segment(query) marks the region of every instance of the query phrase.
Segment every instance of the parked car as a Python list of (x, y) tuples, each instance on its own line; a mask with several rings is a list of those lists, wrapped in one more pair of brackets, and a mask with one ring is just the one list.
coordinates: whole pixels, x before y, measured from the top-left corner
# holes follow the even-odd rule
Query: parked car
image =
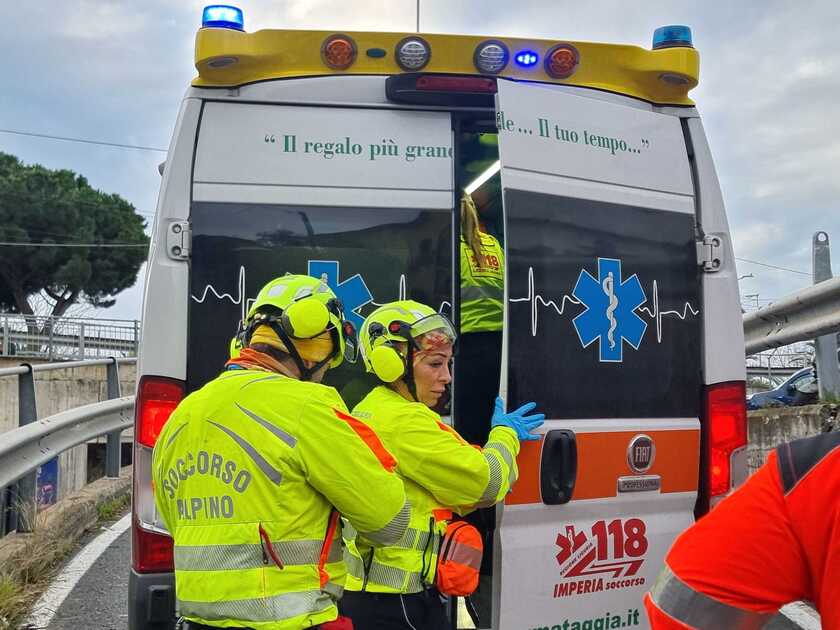
[(819, 393), (817, 383), (816, 370), (812, 367), (807, 367), (796, 372), (785, 382), (773, 390), (754, 394), (747, 399), (747, 410), (754, 410), (766, 407), (779, 406), (794, 406), (812, 404), (819, 401)]

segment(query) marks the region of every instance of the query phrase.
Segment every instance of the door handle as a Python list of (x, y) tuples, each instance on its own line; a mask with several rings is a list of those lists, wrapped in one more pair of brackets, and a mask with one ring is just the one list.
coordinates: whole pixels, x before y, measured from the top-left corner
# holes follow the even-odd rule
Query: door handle
[(577, 453), (576, 438), (573, 431), (564, 429), (558, 429), (547, 432), (543, 442), (540, 471), (541, 494), (543, 503), (549, 505), (556, 505), (568, 503), (572, 498), (577, 476)]

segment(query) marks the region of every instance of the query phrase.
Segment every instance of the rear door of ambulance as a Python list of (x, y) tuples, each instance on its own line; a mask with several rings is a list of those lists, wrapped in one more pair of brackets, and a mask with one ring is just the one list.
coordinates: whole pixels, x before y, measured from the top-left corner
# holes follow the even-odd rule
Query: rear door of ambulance
[[(309, 79), (283, 82), (279, 87), (254, 85), (241, 89), (242, 99), (256, 101), (269, 91), (276, 102), (205, 101), (197, 140), (190, 219), (192, 235), (190, 282), (187, 392), (196, 389), (218, 374), (228, 356), (228, 344), (262, 284), (287, 272), (323, 278), (343, 302), (347, 316), (360, 328), (363, 318), (378, 304), (406, 297), (436, 305), (451, 302), (452, 180), (452, 134), (449, 113), (288, 104), (282, 101), (317, 103), (318, 92)], [(326, 382), (337, 387), (350, 409), (373, 385), (361, 366), (346, 364), (328, 373)], [(345, 102), (369, 103), (372, 93), (381, 100), (383, 79), (343, 79)], [(414, 147), (434, 147), (419, 157)]]
[[(130, 591), (130, 628), (143, 629), (172, 627), (172, 547), (154, 505), (151, 477), (152, 448), (164, 423), (180, 397), (203, 386), (222, 371), (229, 355), (229, 343), (261, 285), (287, 272), (324, 278), (345, 304), (346, 315), (358, 325), (377, 304), (406, 297), (437, 305), (451, 304), (453, 170), (450, 114), (383, 109), (384, 77), (345, 77), (258, 83), (228, 92), (192, 89), (184, 103), (165, 170), (144, 301), (144, 325), (135, 465), (133, 566)], [(350, 408), (375, 384), (359, 365), (346, 364), (329, 372), (325, 381), (337, 388)], [(344, 107), (333, 106), (338, 87)]]
[(700, 281), (695, 242), (695, 204), (691, 172), (680, 118), (655, 112), (649, 104), (618, 96), (498, 80), (497, 119), (506, 229), (506, 288), (508, 305), (504, 339), (508, 408), (533, 400), (547, 416), (542, 440), (525, 444), (519, 457), (520, 479), (502, 509), (495, 542), (494, 627), (509, 630), (547, 628), (647, 628), (642, 599), (662, 568), (664, 555), (677, 534), (693, 521), (700, 465), (701, 335)]

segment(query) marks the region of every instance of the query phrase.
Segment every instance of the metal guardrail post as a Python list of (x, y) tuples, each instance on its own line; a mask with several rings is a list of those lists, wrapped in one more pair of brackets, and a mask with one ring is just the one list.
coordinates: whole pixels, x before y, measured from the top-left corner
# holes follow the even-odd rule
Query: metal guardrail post
[(49, 328), (48, 329), (48, 358), (51, 363), (54, 357), (54, 331), (56, 322), (54, 318), (50, 317), (47, 324)]
[[(840, 368), (838, 364), (838, 350), (837, 337), (835, 333), (832, 333), (815, 338), (815, 354), (817, 377), (821, 400), (840, 395)], [(830, 243), (828, 234), (822, 230), (814, 234), (812, 242), (813, 264), (813, 280), (814, 284), (831, 279), (832, 275), (830, 255)]]
[(134, 345), (133, 349), (134, 353), (134, 357), (139, 355), (139, 322), (136, 320), (134, 320)]
[[(107, 435), (106, 442), (106, 449), (105, 472), (106, 477), (115, 478), (119, 476), (121, 460), (121, 431), (115, 431)], [(109, 400), (121, 397), (121, 386), (119, 376), (119, 369), (116, 357), (110, 357), (111, 362), (107, 366), (107, 397)]]
[[(36, 477), (37, 473), (33, 471), (19, 480), (17, 484), (17, 495), (14, 499), (16, 504), (10, 507), (18, 512), (17, 532), (33, 532), (36, 511)], [(18, 388), (19, 426), (24, 426), (37, 420), (37, 413), (35, 389), (33, 369), (31, 364), (21, 364), (28, 369), (25, 373), (18, 375)]]
[(17, 509), (18, 501), (17, 484), (15, 483), (3, 489), (2, 496), (3, 517), (0, 523), (0, 534), (5, 535), (17, 529), (18, 517)]
[(4, 315), (3, 320), (2, 352), (3, 356), (8, 356), (10, 347), (10, 340), (9, 319), (8, 315)]
[(85, 323), (81, 321), (79, 331), (79, 359), (84, 361), (85, 355)]

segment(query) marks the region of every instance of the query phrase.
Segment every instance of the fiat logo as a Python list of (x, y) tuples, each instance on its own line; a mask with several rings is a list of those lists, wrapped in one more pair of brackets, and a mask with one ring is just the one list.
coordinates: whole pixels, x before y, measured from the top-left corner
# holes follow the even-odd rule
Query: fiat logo
[(652, 438), (647, 435), (641, 434), (633, 437), (629, 444), (627, 452), (627, 458), (628, 464), (633, 471), (637, 473), (645, 473), (652, 467), (655, 456), (655, 446)]

